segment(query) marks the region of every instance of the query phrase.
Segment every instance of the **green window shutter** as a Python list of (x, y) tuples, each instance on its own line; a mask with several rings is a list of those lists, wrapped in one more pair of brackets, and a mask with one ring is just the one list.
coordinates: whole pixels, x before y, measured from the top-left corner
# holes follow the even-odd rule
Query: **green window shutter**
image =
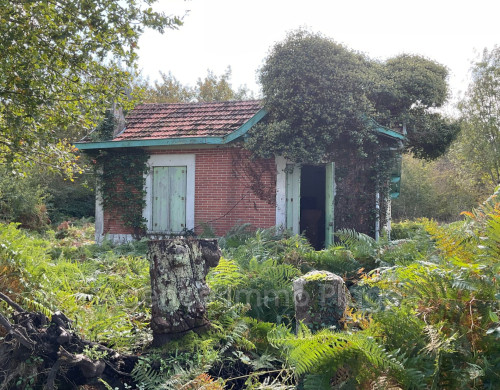
[(186, 206), (187, 176), (187, 166), (180, 166), (158, 167), (153, 167), (153, 183), (152, 206), (152, 231), (158, 232), (175, 233), (181, 232), (186, 226)]
[(169, 176), (171, 192), (170, 195), (170, 231), (176, 233), (180, 232), (186, 228), (186, 181), (187, 177), (186, 172), (187, 171), (186, 167), (169, 167)]

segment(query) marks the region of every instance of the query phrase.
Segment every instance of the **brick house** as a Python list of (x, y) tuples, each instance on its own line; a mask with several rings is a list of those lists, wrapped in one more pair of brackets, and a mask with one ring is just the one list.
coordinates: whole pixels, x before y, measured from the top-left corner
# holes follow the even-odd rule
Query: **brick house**
[[(277, 156), (273, 159), (252, 159), (249, 152), (241, 147), (249, 130), (267, 114), (259, 101), (232, 101), (230, 102), (155, 104), (143, 104), (138, 106), (127, 115), (125, 128), (108, 141), (100, 142), (80, 142), (75, 145), (81, 150), (97, 150), (118, 149), (125, 153), (132, 148), (141, 148), (149, 154), (149, 173), (146, 179), (146, 206), (143, 211), (148, 233), (155, 234), (175, 234), (187, 229), (200, 233), (207, 225), (218, 236), (224, 235), (232, 227), (238, 224), (249, 223), (255, 227), (264, 228), (278, 226), (289, 229), (296, 233), (306, 231), (306, 235), (316, 247), (332, 244), (335, 221), (335, 163), (301, 166)], [(105, 236), (114, 241), (127, 241), (133, 239), (131, 230), (113, 213), (103, 209), (101, 202), (96, 200), (96, 241), (100, 243)], [(394, 142), (400, 142), (404, 137), (398, 133), (380, 126), (379, 133)], [(380, 229), (380, 224), (370, 230)]]

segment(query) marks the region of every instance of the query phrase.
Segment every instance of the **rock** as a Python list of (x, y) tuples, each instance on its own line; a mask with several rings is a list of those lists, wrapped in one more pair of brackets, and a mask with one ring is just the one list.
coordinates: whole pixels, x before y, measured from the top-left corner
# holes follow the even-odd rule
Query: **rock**
[(297, 322), (297, 330), (300, 320), (311, 329), (316, 330), (326, 327), (333, 327), (340, 329), (341, 327), (339, 322), (342, 317), (346, 307), (346, 287), (342, 277), (327, 271), (312, 271), (293, 281), (295, 305), (295, 310)]

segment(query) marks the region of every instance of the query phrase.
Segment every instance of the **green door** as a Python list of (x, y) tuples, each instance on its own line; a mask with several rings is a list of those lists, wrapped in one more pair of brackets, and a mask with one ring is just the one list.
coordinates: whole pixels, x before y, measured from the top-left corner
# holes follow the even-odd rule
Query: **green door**
[(301, 171), (300, 165), (296, 164), (287, 164), (285, 169), (286, 175), (286, 228), (296, 234), (300, 234), (300, 193)]
[(160, 167), (158, 166), (153, 168), (153, 188), (152, 211), (152, 230), (156, 232), (175, 233), (181, 232), (186, 226), (186, 212), (187, 166), (176, 166)]
[(335, 188), (335, 165), (333, 162), (326, 164), (325, 175), (326, 173), (325, 182), (325, 248), (333, 244), (334, 240), (334, 210)]

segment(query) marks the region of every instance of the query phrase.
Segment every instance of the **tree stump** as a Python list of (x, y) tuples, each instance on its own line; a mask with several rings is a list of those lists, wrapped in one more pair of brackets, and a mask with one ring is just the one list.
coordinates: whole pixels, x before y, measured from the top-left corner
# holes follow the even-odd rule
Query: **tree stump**
[(340, 330), (340, 322), (346, 307), (346, 287), (342, 277), (327, 271), (312, 271), (293, 281), (295, 304), (295, 310), (298, 330), (301, 321), (312, 330), (317, 330), (321, 328), (333, 326)]
[(205, 280), (209, 267), (214, 267), (218, 264), (221, 253), (216, 239), (210, 239), (174, 238), (176, 239), (153, 240), (149, 241), (148, 256), (150, 263), (150, 269), (152, 293), (152, 316), (151, 327), (153, 331), (153, 345), (160, 346), (170, 340), (178, 338), (190, 331), (200, 332), (206, 329), (210, 323), (205, 316), (206, 308), (206, 298), (210, 292)]

